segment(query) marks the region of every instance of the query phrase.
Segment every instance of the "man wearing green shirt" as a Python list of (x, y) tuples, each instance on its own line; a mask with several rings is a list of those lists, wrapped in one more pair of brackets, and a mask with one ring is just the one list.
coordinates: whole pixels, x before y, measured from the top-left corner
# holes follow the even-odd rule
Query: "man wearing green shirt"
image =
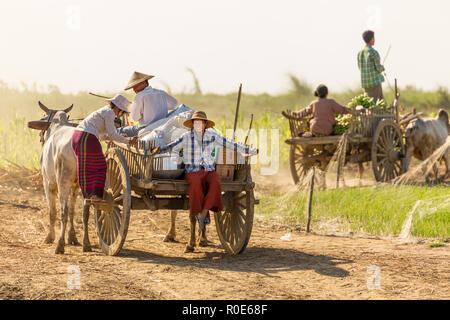
[(382, 84), (384, 80), (382, 73), (385, 69), (380, 62), (380, 56), (378, 52), (373, 48), (375, 41), (374, 32), (369, 30), (368, 30), (363, 33), (363, 38), (366, 44), (363, 50), (358, 53), (358, 66), (361, 73), (361, 85), (364, 90), (368, 95), (368, 96), (373, 98), (376, 103), (378, 99), (379, 100), (383, 99)]

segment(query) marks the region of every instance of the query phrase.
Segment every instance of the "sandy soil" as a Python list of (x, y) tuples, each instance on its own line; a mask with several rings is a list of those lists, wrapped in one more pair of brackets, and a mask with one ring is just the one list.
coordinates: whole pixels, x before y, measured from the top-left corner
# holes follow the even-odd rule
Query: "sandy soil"
[[(180, 213), (177, 219), (177, 243), (163, 243), (162, 238), (169, 226), (169, 213), (163, 211), (155, 212), (133, 211), (126, 243), (119, 256), (112, 257), (104, 255), (96, 244), (95, 228), (91, 217), (90, 235), (94, 252), (84, 254), (80, 246), (66, 246), (66, 254), (54, 255), (55, 245), (43, 244), (48, 222), (47, 209), (42, 190), (1, 186), (0, 194), (0, 299), (417, 299), (450, 299), (450, 252), (448, 244), (442, 247), (431, 248), (424, 244), (406, 244), (395, 241), (310, 235), (300, 232), (292, 232), (291, 242), (279, 239), (289, 230), (256, 222), (247, 250), (239, 256), (229, 256), (220, 246), (213, 223), (208, 229), (210, 246), (188, 254), (183, 253), (188, 237), (188, 218), (185, 212)], [(72, 265), (80, 269), (80, 289), (69, 289), (67, 285), (75, 275), (68, 273)], [(80, 209), (79, 205), (76, 226), (78, 240), (82, 240)], [(375, 276), (372, 265), (379, 270), (379, 288), (374, 280)]]

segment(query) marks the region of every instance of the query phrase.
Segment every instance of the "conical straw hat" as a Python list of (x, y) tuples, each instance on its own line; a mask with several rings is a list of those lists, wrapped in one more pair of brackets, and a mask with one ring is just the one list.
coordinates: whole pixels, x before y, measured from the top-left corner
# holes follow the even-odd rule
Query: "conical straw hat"
[(148, 80), (154, 77), (153, 75), (148, 75), (143, 73), (135, 72), (134, 72), (129, 81), (125, 89), (123, 90), (128, 90), (135, 86), (136, 85), (146, 80)]

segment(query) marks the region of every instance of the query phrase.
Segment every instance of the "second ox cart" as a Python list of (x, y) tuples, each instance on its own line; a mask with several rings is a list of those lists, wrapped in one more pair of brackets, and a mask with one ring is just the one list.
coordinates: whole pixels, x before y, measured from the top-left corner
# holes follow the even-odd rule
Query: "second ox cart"
[[(376, 181), (381, 182), (388, 182), (407, 171), (407, 165), (405, 145), (403, 133), (398, 122), (398, 94), (392, 106), (375, 110), (369, 110), (365, 113), (359, 113), (352, 117), (349, 128), (344, 135), (333, 135), (321, 137), (303, 137), (302, 135), (308, 128), (308, 118), (299, 118), (289, 111), (282, 113), (289, 121), (291, 133), (291, 138), (285, 141), (290, 147), (290, 166), (292, 178), (296, 184), (301, 180), (312, 167), (318, 167), (322, 170), (325, 170), (336, 152), (340, 152), (338, 161), (338, 177), (343, 171), (342, 165), (348, 163), (358, 163), (361, 169), (363, 163), (370, 162)], [(341, 142), (342, 146), (338, 151), (338, 146)]]

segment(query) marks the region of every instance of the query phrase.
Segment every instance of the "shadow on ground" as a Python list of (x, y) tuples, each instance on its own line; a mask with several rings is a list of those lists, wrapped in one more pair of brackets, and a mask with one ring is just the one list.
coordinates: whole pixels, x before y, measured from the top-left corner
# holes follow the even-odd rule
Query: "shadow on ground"
[(319, 274), (332, 277), (347, 277), (349, 272), (339, 267), (339, 265), (352, 263), (354, 261), (321, 255), (312, 255), (289, 249), (276, 248), (250, 247), (242, 255), (232, 256), (226, 253), (214, 252), (208, 252), (203, 256), (198, 258), (186, 257), (169, 257), (138, 250), (122, 249), (118, 257), (135, 259), (144, 263), (163, 264), (181, 267), (187, 267), (210, 268), (218, 270), (241, 272), (245, 273), (252, 272), (263, 274), (269, 276), (276, 273), (300, 270), (313, 270)]

